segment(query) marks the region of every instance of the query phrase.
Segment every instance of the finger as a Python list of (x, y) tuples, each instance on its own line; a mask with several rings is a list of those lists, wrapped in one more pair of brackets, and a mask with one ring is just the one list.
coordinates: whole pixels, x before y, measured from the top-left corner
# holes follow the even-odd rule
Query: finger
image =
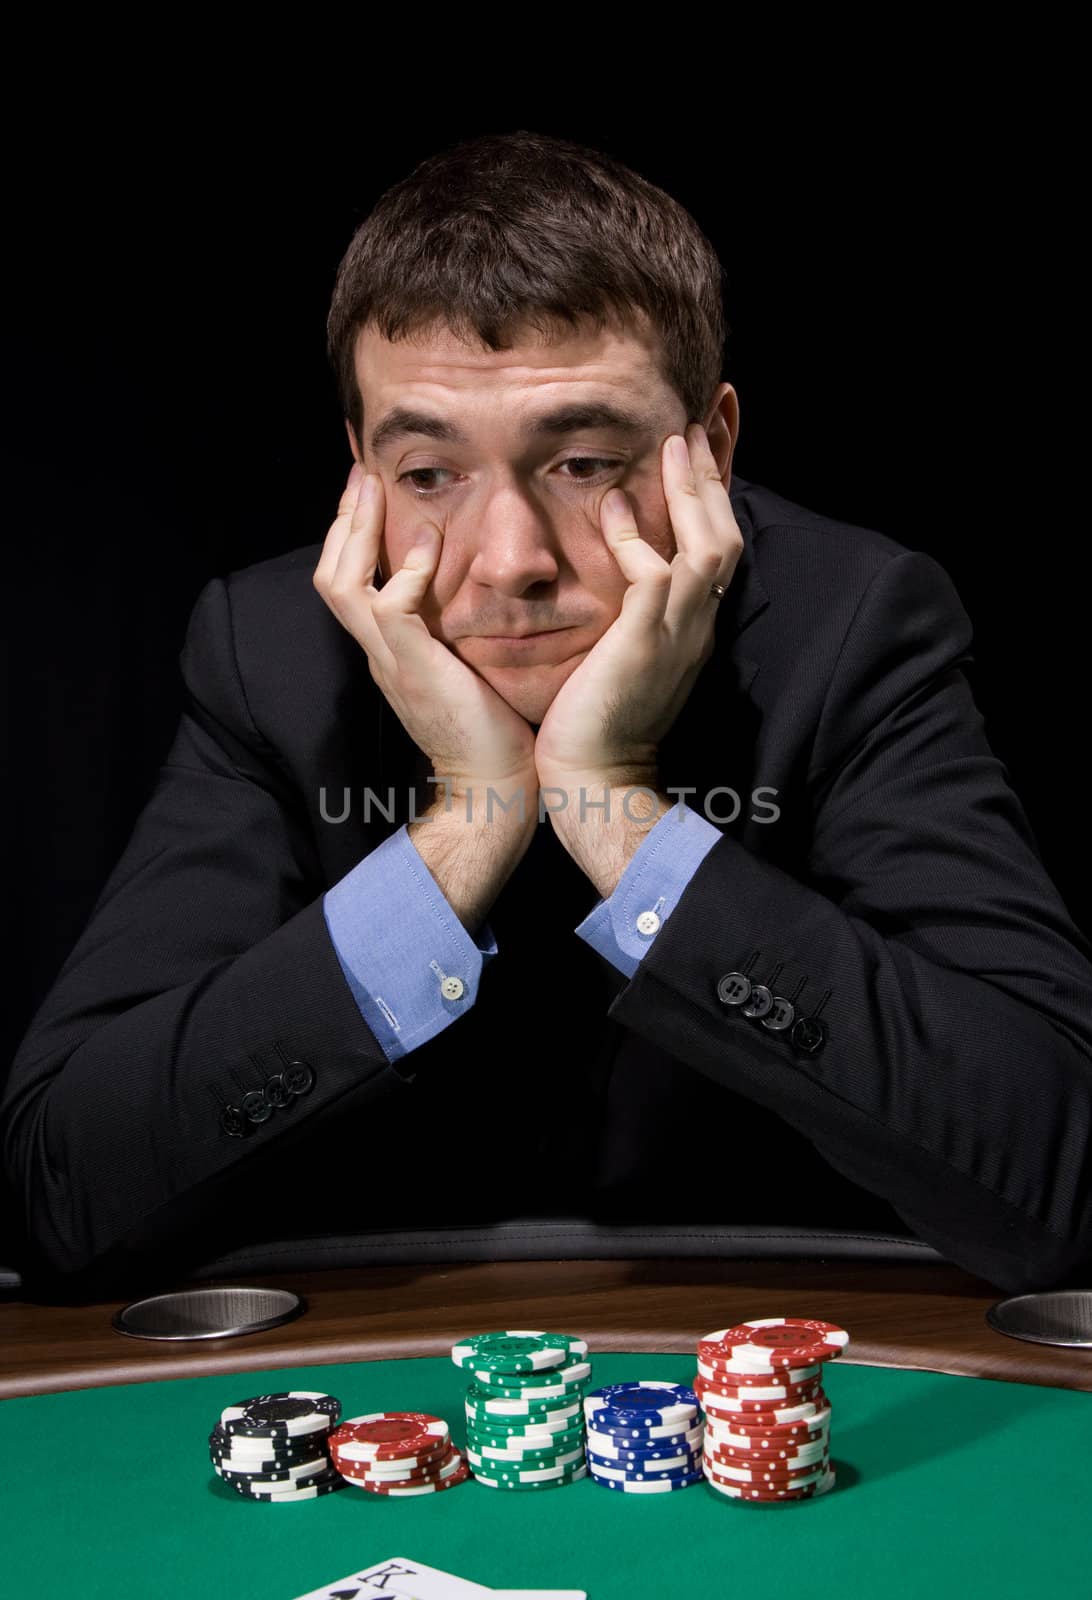
[(641, 633), (658, 630), (663, 621), (672, 579), (672, 569), (640, 534), (629, 497), (617, 488), (605, 497), (601, 507), (601, 523), (607, 543), (629, 585), (623, 595), (621, 615), (625, 617), (627, 626)]
[(313, 575), (315, 585), (322, 593), (326, 588), (335, 568), (340, 550), (349, 529), (365, 477), (361, 463), (354, 461), (339, 501), (337, 514), (328, 531), (319, 560)]
[(712, 581), (725, 584), (729, 582), (744, 548), (743, 537), (726, 487), (704, 430), (700, 425), (694, 424), (688, 428), (689, 450), (696, 484), (706, 509), (721, 563)]
[(373, 619), (373, 607), (378, 595), (374, 582), (379, 545), (385, 522), (385, 496), (379, 474), (368, 474), (363, 479), (345, 529), (331, 529), (329, 536), (331, 569), (327, 578), (325, 597), (339, 619), (365, 649), (375, 665), (388, 672), (394, 664)]
[(372, 607), (372, 619), (388, 648), (402, 660), (410, 659), (423, 645), (427, 648), (432, 637), (420, 612), (437, 567), (443, 540), (439, 525), (425, 520), (417, 528), (401, 568), (390, 576)]
[(678, 550), (672, 565), (672, 588), (665, 619), (674, 634), (686, 629), (696, 618), (703, 624), (713, 582), (728, 582), (742, 546), (742, 540), (711, 450), (698, 448), (696, 425), (690, 431), (687, 467), (676, 461), (668, 440), (664, 452), (664, 489)]

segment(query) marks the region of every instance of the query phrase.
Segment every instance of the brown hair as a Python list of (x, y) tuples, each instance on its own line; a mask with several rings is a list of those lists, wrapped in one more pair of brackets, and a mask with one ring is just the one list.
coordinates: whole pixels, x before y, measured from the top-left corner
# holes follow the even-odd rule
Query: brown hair
[(361, 448), (364, 418), (353, 360), (357, 335), (368, 324), (392, 342), (441, 323), (469, 343), (476, 336), (488, 350), (510, 349), (520, 331), (531, 326), (548, 339), (564, 321), (591, 318), (598, 331), (611, 320), (624, 324), (642, 311), (660, 335), (662, 375), (682, 399), (689, 421), (703, 421), (720, 378), (727, 329), (722, 298), (725, 271), (713, 247), (683, 205), (614, 158), (568, 140), (521, 129), (475, 137), (430, 156), (384, 193), (356, 231), (339, 266), (327, 322), (327, 353), (336, 374), (340, 403)]

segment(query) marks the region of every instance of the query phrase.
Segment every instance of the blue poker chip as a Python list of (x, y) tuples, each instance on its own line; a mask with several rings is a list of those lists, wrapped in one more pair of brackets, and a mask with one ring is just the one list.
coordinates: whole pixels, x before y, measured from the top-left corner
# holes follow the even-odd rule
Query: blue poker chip
[(585, 1433), (589, 1450), (613, 1461), (638, 1460), (669, 1456), (692, 1450), (700, 1451), (704, 1438), (704, 1429), (697, 1427), (685, 1432), (649, 1439), (613, 1436), (588, 1428)]
[(592, 1481), (603, 1487), (630, 1494), (644, 1494), (670, 1492), (699, 1484), (704, 1481), (704, 1473), (700, 1470), (681, 1478), (637, 1481), (627, 1481), (605, 1477), (590, 1468), (588, 1474)]
[(701, 1470), (701, 1451), (697, 1455), (691, 1454), (666, 1460), (635, 1463), (624, 1463), (600, 1457), (590, 1452), (585, 1455), (589, 1470), (613, 1481), (647, 1481), (687, 1477)]
[(690, 1426), (700, 1413), (700, 1403), (694, 1390), (684, 1385), (649, 1380), (609, 1385), (589, 1393), (583, 1398), (588, 1425), (600, 1431), (615, 1432), (619, 1429), (643, 1429), (647, 1431)]

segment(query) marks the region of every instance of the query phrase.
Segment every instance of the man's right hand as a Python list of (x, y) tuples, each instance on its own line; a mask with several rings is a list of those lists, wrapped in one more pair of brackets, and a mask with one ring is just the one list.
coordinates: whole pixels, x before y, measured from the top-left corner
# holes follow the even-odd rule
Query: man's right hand
[(377, 589), (374, 582), (385, 519), (385, 492), (381, 477), (354, 464), (313, 576), (314, 586), (337, 618), (367, 652), (371, 675), (412, 739), (431, 761), (435, 777), (451, 780), (451, 793), (458, 797), (473, 789), (473, 814), (485, 806), (487, 788), (509, 797), (522, 789), (527, 822), (538, 808), (533, 728), (444, 643), (432, 636), (419, 610), (437, 566), (442, 545), (440, 527), (423, 517), (419, 526), (426, 542), (412, 544), (404, 565)]

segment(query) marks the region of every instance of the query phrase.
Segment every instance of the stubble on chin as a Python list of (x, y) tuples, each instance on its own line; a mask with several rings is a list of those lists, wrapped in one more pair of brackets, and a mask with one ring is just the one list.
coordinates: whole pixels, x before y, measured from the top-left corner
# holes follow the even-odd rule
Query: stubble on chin
[(581, 663), (587, 652), (581, 652), (548, 673), (523, 671), (480, 673), (502, 699), (537, 731), (551, 704), (563, 685)]

